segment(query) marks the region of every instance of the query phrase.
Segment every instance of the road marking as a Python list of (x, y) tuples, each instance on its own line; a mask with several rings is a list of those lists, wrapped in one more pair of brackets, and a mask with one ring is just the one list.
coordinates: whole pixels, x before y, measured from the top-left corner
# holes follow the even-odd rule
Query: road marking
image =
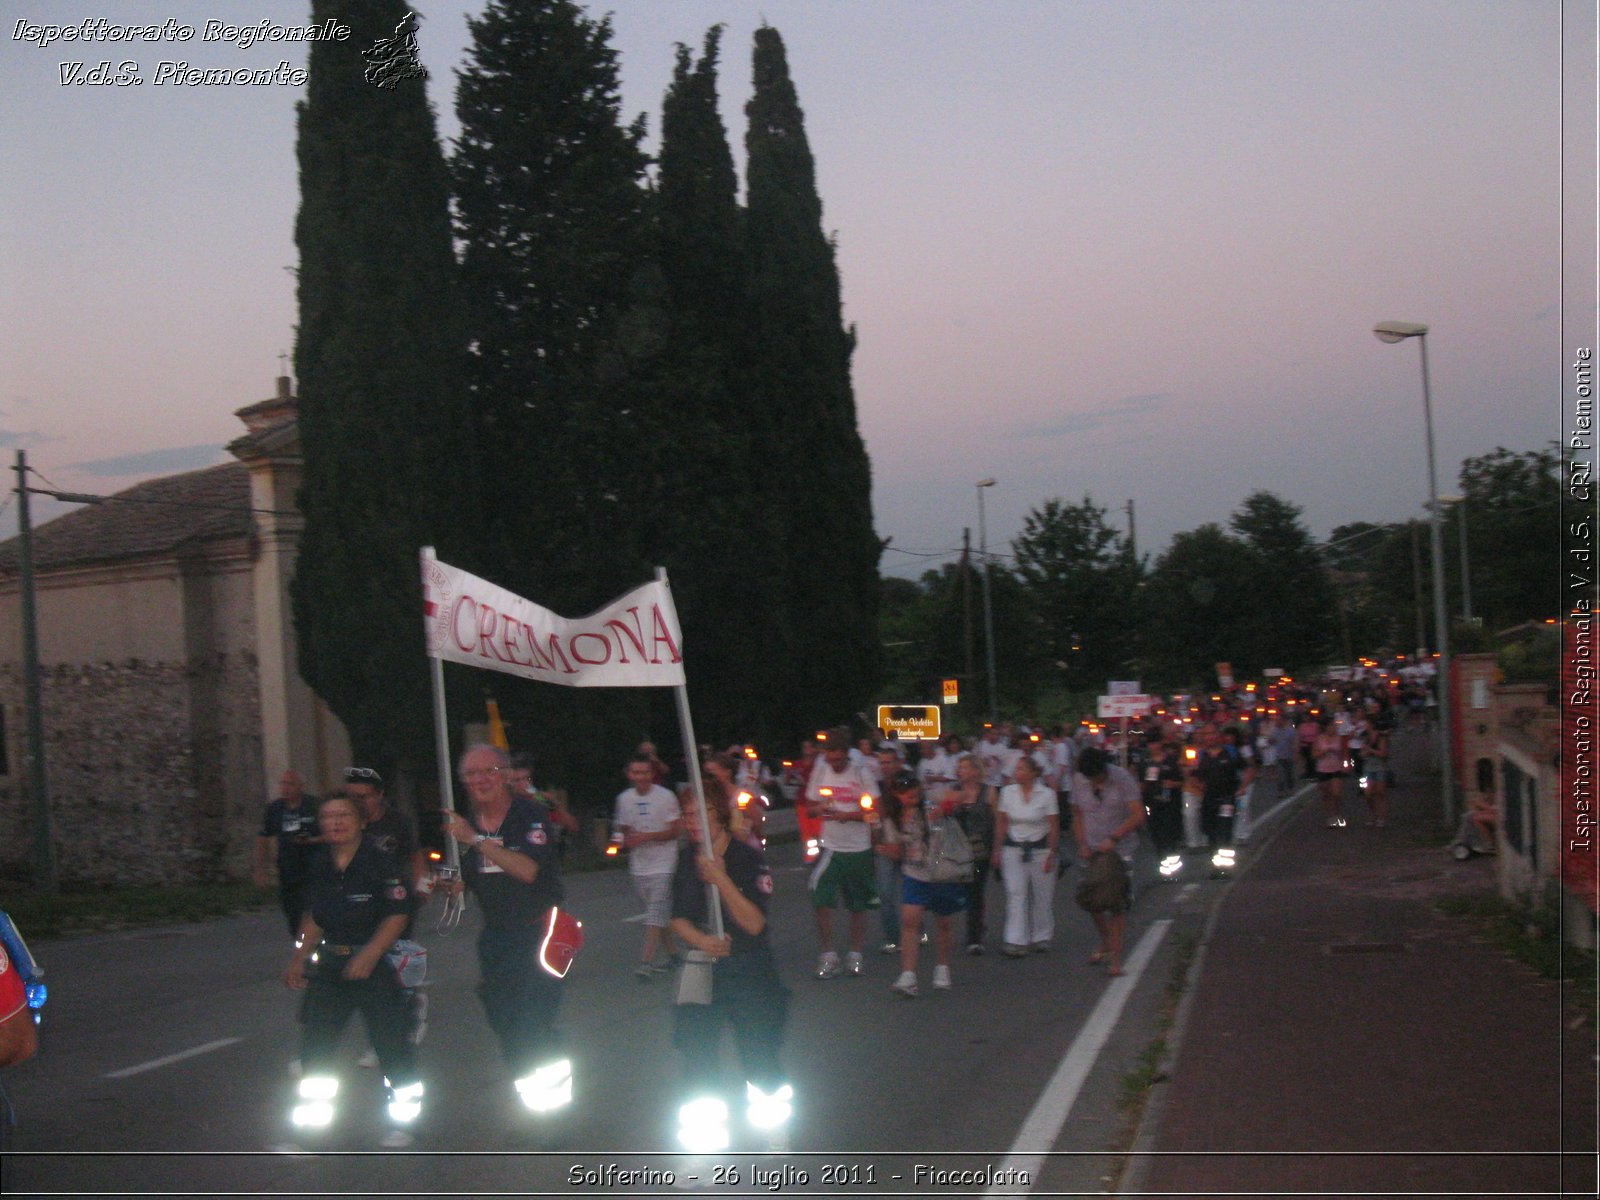
[(237, 1036), (218, 1040), (138, 1065), (109, 1073), (104, 1077), (110, 1079), (121, 1079), (163, 1067), (231, 1045), (241, 1041)]
[(1303, 796), (1314, 788), (1315, 784), (1304, 784), (1302, 787), (1282, 798), (1271, 808), (1254, 819), (1251, 825), (1252, 831), (1264, 824), (1287, 805)]
[(1183, 902), (1200, 887), (1198, 883), (1189, 883), (1181, 886), (1178, 896), (1179, 902)]
[[(1112, 980), (1067, 1052), (1024, 1123), (1001, 1169), (1000, 1178), (1016, 1179), (1023, 1173), (1036, 1184), (1047, 1153), (1053, 1147), (1088, 1075), (1141, 976), (1172, 925), (1171, 918), (1153, 922), (1125, 964), (1126, 975)], [(1015, 1195), (1018, 1185), (997, 1185), (986, 1196)]]

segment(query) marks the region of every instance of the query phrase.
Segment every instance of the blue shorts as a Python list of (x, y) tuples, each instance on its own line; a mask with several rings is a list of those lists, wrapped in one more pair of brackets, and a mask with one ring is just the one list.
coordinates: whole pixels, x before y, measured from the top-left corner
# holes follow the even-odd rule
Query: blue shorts
[(967, 909), (967, 885), (962, 883), (930, 883), (906, 877), (902, 881), (902, 904), (921, 907), (939, 916), (948, 916)]

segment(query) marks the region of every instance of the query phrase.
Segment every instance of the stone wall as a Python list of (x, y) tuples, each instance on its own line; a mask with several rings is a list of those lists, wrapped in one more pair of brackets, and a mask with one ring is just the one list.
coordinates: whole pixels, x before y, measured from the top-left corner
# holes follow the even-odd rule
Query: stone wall
[[(52, 665), (42, 671), (43, 712), (57, 878), (65, 886), (214, 882), (247, 877), (252, 844), (266, 792), (262, 775), (256, 673), (252, 655), (237, 652), (213, 654), (187, 665), (129, 660), (119, 663)], [(28, 793), (22, 682), (16, 665), (0, 668), (0, 703), (5, 708), (8, 775), (0, 780), (0, 873), (9, 878), (31, 878), (34, 834), (31, 798)]]

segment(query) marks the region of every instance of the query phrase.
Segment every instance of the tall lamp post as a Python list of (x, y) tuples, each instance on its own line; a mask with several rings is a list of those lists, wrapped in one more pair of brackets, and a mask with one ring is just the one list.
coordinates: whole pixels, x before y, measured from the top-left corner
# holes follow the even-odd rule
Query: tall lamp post
[(1456, 818), (1452, 739), (1452, 707), (1450, 689), (1450, 657), (1443, 568), (1443, 541), (1436, 474), (1434, 441), (1426, 343), (1428, 325), (1395, 321), (1383, 321), (1374, 326), (1373, 333), (1381, 341), (1392, 345), (1414, 337), (1419, 342), (1423, 392), (1428, 473), (1428, 504), (1432, 559), (1433, 603), (1439, 659), (1437, 681), (1440, 724), (1439, 752), (1443, 813), (1446, 826), (1453, 829)]
[(983, 561), (983, 573), (982, 577), (989, 707), (990, 723), (997, 722), (997, 693), (994, 638), (989, 556), (987, 551), (984, 494), (985, 490), (996, 485), (996, 478), (991, 477), (976, 481), (980, 523), (980, 556)]

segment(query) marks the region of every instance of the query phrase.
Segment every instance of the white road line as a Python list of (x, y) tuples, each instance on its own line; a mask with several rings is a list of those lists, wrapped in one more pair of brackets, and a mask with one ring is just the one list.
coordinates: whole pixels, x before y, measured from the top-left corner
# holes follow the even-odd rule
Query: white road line
[[(1117, 1022), (1138, 981), (1173, 923), (1169, 918), (1153, 922), (1125, 964), (1126, 975), (1112, 980), (1067, 1052), (1024, 1123), (1002, 1167), (1002, 1178), (1017, 1178), (1016, 1172), (1025, 1172), (1028, 1179), (1037, 1182), (1046, 1153), (1053, 1147), (1088, 1075)], [(1015, 1195), (1019, 1189), (1016, 1185), (998, 1185), (985, 1194), (989, 1196)]]
[(1180, 902), (1184, 901), (1193, 893), (1198, 890), (1200, 884), (1194, 883), (1188, 883), (1181, 887), (1178, 894), (1178, 899)]
[(103, 1077), (110, 1079), (122, 1079), (163, 1067), (234, 1044), (243, 1039), (236, 1037), (231, 1037), (218, 1040), (138, 1065), (109, 1073)]

